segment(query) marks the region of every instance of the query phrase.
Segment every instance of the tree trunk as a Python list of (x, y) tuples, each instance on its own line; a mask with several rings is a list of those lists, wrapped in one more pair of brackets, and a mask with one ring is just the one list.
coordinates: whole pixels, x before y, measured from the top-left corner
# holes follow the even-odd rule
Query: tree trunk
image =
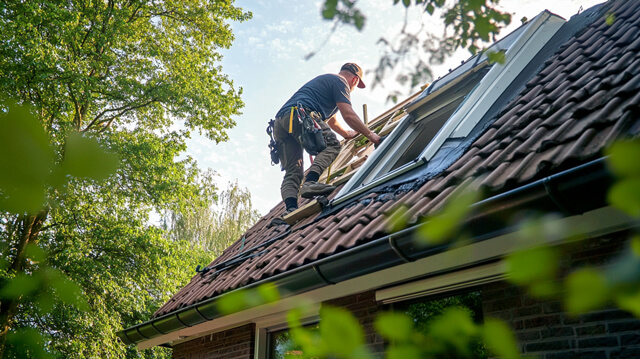
[[(9, 239), (10, 242), (17, 242), (15, 246), (16, 252), (7, 271), (10, 276), (25, 272), (27, 267), (26, 256), (26, 249), (29, 244), (36, 244), (38, 240), (38, 235), (42, 226), (48, 215), (48, 210), (43, 210), (34, 215), (21, 215), (19, 220), (20, 230), (16, 232), (20, 235), (14, 240)], [(2, 298), (0, 301), (0, 359), (4, 357), (7, 335), (13, 324), (20, 302), (20, 298)], [(3, 283), (0, 283), (1, 288)]]

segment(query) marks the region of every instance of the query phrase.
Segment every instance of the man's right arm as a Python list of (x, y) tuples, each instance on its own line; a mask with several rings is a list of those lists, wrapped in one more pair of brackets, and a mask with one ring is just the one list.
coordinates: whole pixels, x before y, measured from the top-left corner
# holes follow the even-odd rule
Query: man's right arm
[(372, 142), (377, 145), (378, 145), (380, 141), (380, 137), (369, 129), (360, 119), (353, 109), (351, 104), (341, 102), (337, 102), (337, 106), (345, 122), (353, 129), (368, 138)]

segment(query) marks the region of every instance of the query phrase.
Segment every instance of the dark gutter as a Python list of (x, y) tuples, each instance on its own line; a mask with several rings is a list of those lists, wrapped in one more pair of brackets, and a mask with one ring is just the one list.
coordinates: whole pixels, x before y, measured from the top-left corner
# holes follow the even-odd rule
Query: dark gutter
[[(613, 181), (613, 177), (607, 169), (604, 158), (595, 160), (484, 200), (472, 205), (472, 214), (462, 227), (472, 235), (472, 241), (477, 242), (495, 237), (516, 229), (506, 227), (513, 214), (523, 211), (532, 210), (543, 212), (559, 212), (566, 216), (576, 215), (607, 206), (606, 194)], [(241, 289), (254, 288), (267, 282), (272, 283), (287, 297), (351, 279), (439, 253), (448, 249), (450, 245), (424, 247), (415, 244), (414, 233), (422, 224), (418, 224), (408, 228), (294, 269), (248, 285)], [(228, 294), (222, 294), (132, 327), (128, 328), (117, 333), (125, 344), (136, 344), (184, 328), (206, 322), (224, 316), (217, 310), (217, 300)]]

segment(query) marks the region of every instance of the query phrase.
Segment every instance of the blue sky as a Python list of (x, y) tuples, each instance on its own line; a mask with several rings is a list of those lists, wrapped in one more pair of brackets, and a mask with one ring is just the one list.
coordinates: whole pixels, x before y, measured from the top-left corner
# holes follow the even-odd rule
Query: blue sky
[[(229, 131), (229, 141), (218, 144), (195, 134), (189, 144), (188, 154), (195, 158), (202, 169), (211, 168), (218, 173), (217, 182), (219, 188), (224, 189), (229, 181), (238, 181), (239, 185), (250, 190), (254, 207), (264, 215), (280, 201), (279, 187), (283, 175), (278, 166), (271, 166), (267, 147), (268, 137), (265, 131), (268, 121), (288, 98), (305, 82), (322, 73), (336, 73), (344, 62), (356, 62), (366, 71), (375, 67), (381, 53), (380, 46), (376, 44), (380, 37), (391, 37), (401, 29), (405, 14), (402, 4), (393, 6), (393, 0), (361, 0), (360, 4), (367, 17), (366, 27), (361, 32), (349, 27), (340, 27), (321, 48), (333, 25), (322, 19), (320, 13), (321, 1), (254, 0), (250, 1), (237, 1), (236, 5), (253, 13), (253, 20), (232, 25), (236, 39), (231, 49), (222, 51), (224, 58), (222, 62), (223, 72), (229, 75), (237, 89), (242, 86), (245, 105), (242, 115), (235, 117), (238, 126)], [(567, 19), (582, 7), (586, 9), (603, 1), (585, 0), (501, 0), (500, 5), (513, 14), (513, 25), (500, 33), (505, 35), (518, 26), (522, 17), (531, 18), (546, 9)], [(363, 104), (367, 104), (370, 119), (374, 118), (393, 104), (386, 103), (387, 94), (395, 88), (407, 94), (408, 89), (404, 89), (397, 84), (394, 76), (389, 76), (384, 88), (356, 89), (351, 95), (353, 107), (361, 116)], [(443, 74), (470, 55), (463, 49), (444, 64), (433, 68), (435, 77)], [(438, 35), (442, 28), (437, 19), (431, 19), (433, 31)], [(303, 55), (318, 49), (318, 54), (306, 62)], [(410, 23), (414, 23), (419, 15), (415, 10), (409, 14)], [(372, 76), (365, 74), (365, 83), (370, 84)], [(309, 158), (305, 155), (305, 164), (309, 166)]]

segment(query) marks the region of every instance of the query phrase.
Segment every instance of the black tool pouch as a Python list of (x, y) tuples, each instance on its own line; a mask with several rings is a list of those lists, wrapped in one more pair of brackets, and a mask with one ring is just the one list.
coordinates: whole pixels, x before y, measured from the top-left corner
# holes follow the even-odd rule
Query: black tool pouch
[(310, 130), (303, 130), (301, 137), (301, 142), (303, 147), (310, 155), (314, 156), (326, 148), (326, 144), (321, 130), (314, 128)]
[(270, 150), (271, 164), (272, 166), (277, 165), (280, 161), (277, 149), (277, 144), (273, 136), (274, 119), (273, 121), (273, 119), (268, 122), (268, 126), (266, 131), (270, 138), (270, 141), (268, 146)]
[(315, 121), (304, 110), (300, 111), (302, 122), (302, 128), (300, 140), (302, 146), (310, 155), (315, 156), (320, 152), (327, 148), (326, 143), (322, 133), (322, 129), (316, 128)]

